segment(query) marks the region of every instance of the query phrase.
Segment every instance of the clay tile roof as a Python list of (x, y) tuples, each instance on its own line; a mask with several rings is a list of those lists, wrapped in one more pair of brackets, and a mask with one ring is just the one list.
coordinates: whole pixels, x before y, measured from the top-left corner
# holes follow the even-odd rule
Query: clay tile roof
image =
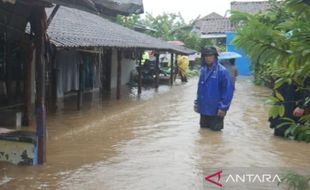
[(226, 32), (233, 31), (234, 29), (229, 19), (230, 18), (224, 17), (216, 13), (211, 13), (203, 18), (197, 22), (196, 26), (200, 31), (203, 34), (225, 34)]

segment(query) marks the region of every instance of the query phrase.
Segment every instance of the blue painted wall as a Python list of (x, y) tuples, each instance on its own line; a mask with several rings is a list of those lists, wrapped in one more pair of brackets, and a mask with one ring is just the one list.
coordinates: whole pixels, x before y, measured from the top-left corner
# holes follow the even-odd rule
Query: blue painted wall
[(228, 32), (227, 35), (226, 39), (226, 43), (227, 47), (226, 46), (227, 51), (237, 52), (238, 53), (242, 55), (242, 58), (240, 58), (236, 59), (236, 65), (238, 69), (240, 75), (242, 75), (247, 76), (252, 74), (251, 69), (250, 71), (251, 62), (247, 55), (242, 50), (238, 50), (232, 43), (233, 37), (234, 39), (235, 33), (233, 32)]

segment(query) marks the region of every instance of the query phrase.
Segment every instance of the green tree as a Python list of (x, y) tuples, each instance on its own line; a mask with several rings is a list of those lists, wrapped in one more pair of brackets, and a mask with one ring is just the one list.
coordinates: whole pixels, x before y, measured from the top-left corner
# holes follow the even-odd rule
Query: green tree
[(195, 23), (199, 18), (194, 19), (187, 24), (184, 19), (180, 13), (164, 13), (158, 16), (154, 16), (147, 12), (144, 18), (134, 15), (128, 17), (120, 16), (117, 18), (117, 22), (127, 27), (132, 28), (137, 25), (145, 25), (143, 26), (153, 29), (145, 32), (154, 37), (156, 37), (168, 41), (174, 40), (178, 40), (184, 42), (185, 46), (192, 49), (199, 51), (204, 47), (212, 44), (209, 40), (205, 39), (201, 39), (196, 33), (192, 32), (193, 27)]
[(142, 21), (140, 15), (133, 14), (129, 16), (124, 16), (118, 15), (116, 18), (116, 22), (126, 27), (133, 29), (136, 25), (141, 24)]
[[(269, 11), (253, 15), (237, 12), (232, 12), (232, 21), (238, 26), (236, 37), (233, 42), (238, 48), (243, 48), (245, 52), (249, 55), (253, 63), (253, 69), (255, 73), (255, 82), (267, 84), (273, 88), (276, 95), (277, 89), (286, 83), (295, 83), (299, 89), (310, 88), (304, 85), (304, 81), (310, 74), (310, 7), (301, 0), (287, 0), (280, 3), (271, 0), (272, 6)], [(299, 125), (298, 130), (291, 131), (298, 140), (303, 140), (310, 141), (310, 129), (308, 121), (306, 117), (306, 121)], [(280, 96), (270, 99), (274, 105), (271, 109), (270, 116), (274, 117), (278, 115), (283, 116), (284, 112), (283, 107), (279, 106), (283, 101)], [(296, 126), (291, 122), (292, 128)]]

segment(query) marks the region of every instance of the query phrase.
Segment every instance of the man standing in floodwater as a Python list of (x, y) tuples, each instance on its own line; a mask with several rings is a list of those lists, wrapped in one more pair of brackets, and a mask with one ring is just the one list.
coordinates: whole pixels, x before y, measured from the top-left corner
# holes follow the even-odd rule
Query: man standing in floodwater
[(203, 49), (201, 53), (202, 55), (202, 64), (198, 86), (197, 99), (195, 100), (195, 104), (194, 108), (196, 112), (200, 113), (200, 128), (208, 128), (215, 131), (220, 131), (224, 126), (224, 118), (230, 106), (233, 97), (234, 87), (233, 83), (228, 71), (218, 61), (218, 53), (214, 47), (208, 47), (210, 48)]

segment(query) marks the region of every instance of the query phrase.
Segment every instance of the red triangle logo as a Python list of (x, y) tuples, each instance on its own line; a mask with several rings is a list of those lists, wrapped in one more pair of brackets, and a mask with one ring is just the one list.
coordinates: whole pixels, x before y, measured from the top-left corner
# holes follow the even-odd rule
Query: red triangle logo
[[(210, 175), (206, 176), (205, 179), (207, 181), (219, 187), (222, 187), (222, 185), (223, 184), (219, 183), (221, 178), (221, 174), (223, 173), (222, 169), (221, 171), (219, 171)], [(217, 177), (217, 181), (212, 180), (211, 178), (214, 178)]]

